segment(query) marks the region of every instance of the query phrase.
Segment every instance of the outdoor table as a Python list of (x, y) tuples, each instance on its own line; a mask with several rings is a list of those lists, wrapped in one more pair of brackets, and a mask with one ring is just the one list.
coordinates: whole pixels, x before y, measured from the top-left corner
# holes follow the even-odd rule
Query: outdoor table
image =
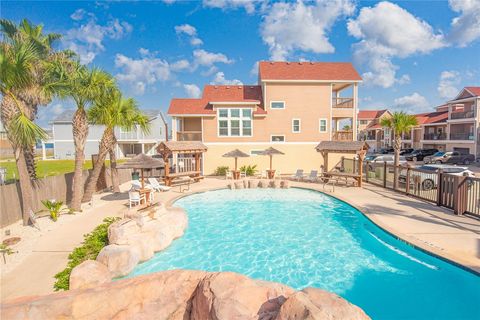
[(232, 175), (234, 180), (238, 180), (240, 177), (240, 170), (232, 170)]

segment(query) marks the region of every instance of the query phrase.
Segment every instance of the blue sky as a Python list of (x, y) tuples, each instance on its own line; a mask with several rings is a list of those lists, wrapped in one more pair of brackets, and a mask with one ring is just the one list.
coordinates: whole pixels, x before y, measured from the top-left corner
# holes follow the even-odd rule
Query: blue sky
[[(1, 17), (17, 21), (26, 18), (37, 24), (43, 24), (47, 32), (57, 32), (65, 35), (58, 47), (74, 49), (84, 63), (102, 68), (115, 75), (125, 95), (134, 97), (142, 108), (157, 108), (167, 110), (171, 97), (193, 97), (199, 94), (204, 84), (257, 83), (255, 63), (260, 60), (351, 61), (363, 76), (364, 82), (359, 91), (361, 109), (376, 108), (388, 108), (413, 112), (427, 111), (453, 97), (464, 86), (480, 85), (480, 0), (418, 1), (383, 2), (350, 0), (289, 2), (228, 0), (179, 1), (170, 0), (156, 2), (146, 1), (70, 2), (50, 1), (1, 1)], [(62, 110), (73, 107), (70, 101), (62, 100), (40, 109), (38, 122), (44, 126)]]

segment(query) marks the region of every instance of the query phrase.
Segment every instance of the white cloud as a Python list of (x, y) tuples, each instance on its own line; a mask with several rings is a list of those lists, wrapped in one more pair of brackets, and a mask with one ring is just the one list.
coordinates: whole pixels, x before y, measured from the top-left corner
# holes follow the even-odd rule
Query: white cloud
[(184, 84), (183, 86), (189, 98), (199, 98), (201, 94), (201, 90), (200, 89), (197, 85), (193, 84)]
[(213, 64), (218, 63), (230, 64), (234, 62), (234, 61), (230, 59), (225, 55), (221, 53), (216, 53), (208, 52), (202, 49), (198, 49), (193, 51), (194, 61), (195, 66), (200, 66), (211, 67)]
[(362, 75), (366, 83), (387, 88), (397, 83), (404, 83), (408, 80), (407, 75), (397, 77), (398, 66), (392, 63), (392, 58), (405, 58), (417, 54), (427, 54), (436, 49), (441, 48), (447, 45), (442, 34), (436, 33), (428, 23), (414, 16), (404, 9), (395, 4), (385, 1), (377, 4), (373, 7), (363, 7), (356, 19), (351, 19), (348, 23), (348, 30), (351, 35), (361, 40), (361, 41), (353, 45), (353, 54), (355, 62), (360, 65), (366, 65), (369, 70)]
[(459, 92), (459, 90), (456, 86), (460, 84), (460, 73), (456, 71), (452, 70), (450, 71), (443, 71), (440, 75), (439, 83), (437, 89), (439, 95), (442, 99), (449, 100), (453, 99)]
[(171, 70), (176, 71), (180, 71), (189, 69), (191, 66), (188, 60), (184, 59), (176, 61), (172, 64), (171, 65)]
[(84, 17), (86, 13), (87, 12), (83, 9), (77, 9), (74, 13), (70, 15), (70, 18), (76, 21), (82, 20)]
[(257, 76), (258, 74), (259, 64), (258, 60), (257, 62), (255, 62), (250, 71), (250, 74), (253, 76)]
[(115, 66), (123, 70), (115, 76), (120, 81), (129, 83), (133, 85), (135, 93), (140, 95), (144, 93), (147, 85), (152, 85), (159, 81), (164, 81), (170, 78), (170, 65), (164, 60), (153, 57), (143, 57), (140, 59), (133, 59), (121, 54), (117, 54), (115, 58)]
[(476, 40), (480, 38), (480, 0), (449, 0), (449, 4), (452, 10), (460, 14), (459, 16), (454, 18), (451, 23), (451, 29), (447, 37), (451, 43), (456, 44), (461, 47), (464, 47)]
[(185, 24), (181, 25), (175, 26), (175, 32), (179, 35), (184, 34), (190, 37), (190, 44), (195, 46), (203, 44), (203, 41), (197, 36), (197, 32), (196, 28), (188, 24)]
[(399, 110), (404, 111), (408, 113), (417, 113), (424, 112), (430, 110), (430, 105), (424, 96), (420, 95), (420, 94), (416, 92), (411, 95), (398, 98), (394, 100), (394, 107)]
[(68, 30), (64, 39), (64, 44), (66, 48), (76, 52), (79, 56), (81, 63), (87, 64), (93, 61), (97, 54), (105, 50), (103, 42), (106, 38), (118, 40), (124, 37), (132, 31), (132, 27), (129, 23), (115, 19), (111, 20), (105, 25), (101, 25), (97, 24), (95, 16), (91, 15), (87, 23), (80, 25), (80, 27)]
[(328, 33), (335, 22), (339, 18), (353, 14), (355, 7), (353, 0), (339, 0), (335, 1), (323, 0), (318, 0), (312, 5), (305, 4), (301, 1), (294, 3), (275, 3), (269, 8), (261, 26), (261, 33), (263, 41), (269, 46), (270, 55), (272, 60), (285, 60), (296, 50), (300, 50), (305, 52), (324, 53), (333, 53), (335, 49), (329, 40)]
[(229, 80), (225, 78), (225, 74), (221, 71), (216, 73), (214, 78), (211, 83), (211, 84), (230, 85), (242, 85), (242, 83), (240, 80), (236, 79)]
[(256, 3), (260, 3), (264, 0), (203, 0), (203, 6), (206, 7), (215, 8), (219, 8), (225, 10), (230, 9), (234, 9), (243, 8), (249, 14), (253, 14), (255, 11), (255, 7)]

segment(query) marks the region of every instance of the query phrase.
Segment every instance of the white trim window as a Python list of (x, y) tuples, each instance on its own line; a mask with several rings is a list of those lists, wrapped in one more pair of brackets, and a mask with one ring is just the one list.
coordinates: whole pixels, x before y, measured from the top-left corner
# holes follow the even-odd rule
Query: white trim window
[(327, 119), (323, 118), (321, 119), (319, 119), (319, 131), (320, 133), (324, 133), (328, 132), (328, 125), (327, 127), (328, 122)]
[(285, 109), (285, 102), (283, 101), (271, 101), (270, 104), (270, 109)]
[(222, 108), (218, 109), (217, 113), (218, 137), (242, 137), (240, 136), (252, 137), (253, 132), (252, 108)]
[(271, 137), (270, 141), (274, 143), (280, 143), (285, 142), (285, 135), (271, 135)]
[(292, 133), (300, 133), (301, 131), (301, 120), (297, 118), (293, 118), (295, 119), (292, 119)]

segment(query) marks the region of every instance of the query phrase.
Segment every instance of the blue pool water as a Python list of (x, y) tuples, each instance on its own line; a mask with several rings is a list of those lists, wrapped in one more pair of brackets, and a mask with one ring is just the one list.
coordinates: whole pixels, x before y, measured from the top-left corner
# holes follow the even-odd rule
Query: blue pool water
[(189, 226), (184, 236), (173, 243), (168, 249), (155, 255), (153, 259), (137, 266), (130, 276), (178, 268), (238, 272), (254, 278), (279, 282), (298, 289), (310, 286), (325, 289), (336, 293), (361, 307), (374, 319), (480, 319), (480, 277), (420, 251), (394, 238), (373, 224), (354, 208), (345, 203), (315, 191), (292, 188), (287, 190), (270, 189), (222, 190), (196, 194), (182, 198), (174, 204), (186, 208), (189, 218)]

